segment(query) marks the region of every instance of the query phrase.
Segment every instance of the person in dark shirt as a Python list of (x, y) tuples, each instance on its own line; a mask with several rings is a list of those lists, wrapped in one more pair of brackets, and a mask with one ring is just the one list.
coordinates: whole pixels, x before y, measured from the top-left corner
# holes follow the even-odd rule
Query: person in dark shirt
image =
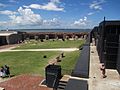
[(5, 74), (10, 77), (10, 73), (9, 66), (6, 65), (4, 66)]

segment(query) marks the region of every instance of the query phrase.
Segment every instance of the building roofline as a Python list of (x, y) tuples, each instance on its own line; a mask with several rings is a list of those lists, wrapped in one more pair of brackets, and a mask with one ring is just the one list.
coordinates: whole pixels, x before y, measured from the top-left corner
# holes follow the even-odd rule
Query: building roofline
[(105, 21), (105, 25), (120, 25), (120, 20), (111, 20), (107, 21), (108, 20), (104, 21), (103, 21), (99, 23), (99, 25), (103, 25)]
[(9, 36), (14, 34), (18, 34), (18, 32), (14, 31), (0, 31), (0, 36)]

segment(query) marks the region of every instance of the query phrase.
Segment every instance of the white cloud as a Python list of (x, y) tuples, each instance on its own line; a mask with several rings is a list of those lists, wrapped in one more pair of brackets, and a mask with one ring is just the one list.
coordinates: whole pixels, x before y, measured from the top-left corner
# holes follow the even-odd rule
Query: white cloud
[(6, 10), (4, 11), (0, 11), (0, 14), (8, 15), (12, 15), (17, 13), (17, 12)]
[(94, 14), (94, 12), (89, 12), (87, 15), (89, 16)]
[(41, 9), (42, 6), (38, 4), (32, 4), (28, 6), (23, 6), (26, 8), (30, 8), (37, 9)]
[(98, 10), (102, 10), (102, 4), (105, 3), (105, 0), (100, 0), (98, 1), (94, 1), (89, 5), (90, 9)]
[(73, 25), (78, 26), (86, 26), (88, 22), (86, 15), (83, 19), (80, 19), (76, 21), (75, 20)]
[(19, 16), (15, 15), (13, 15), (9, 16), (12, 21), (11, 21), (14, 25), (18, 24), (16, 25), (40, 25), (42, 23), (42, 19), (40, 15), (39, 14), (35, 14), (31, 9), (24, 9), (21, 7), (20, 6), (18, 10)]
[(23, 6), (27, 8), (40, 9), (52, 11), (64, 11), (64, 8), (63, 7), (59, 7), (58, 4), (61, 2), (58, 0), (52, 0), (46, 4), (42, 5), (38, 4), (32, 4), (28, 6)]
[(60, 21), (56, 18), (54, 18), (50, 20), (45, 20), (43, 21), (43, 25), (52, 25), (53, 26), (60, 25)]
[(56, 3), (60, 3), (60, 0), (50, 0), (51, 2)]
[(0, 14), (9, 15), (7, 16), (11, 19), (9, 21), (5, 22), (0, 22), (0, 25), (3, 26), (7, 24), (8, 25), (15, 26), (19, 25), (17, 26), (22, 25), (41, 25), (43, 21), (42, 20), (41, 16), (39, 14), (35, 14), (31, 9), (24, 9), (21, 7), (20, 6), (17, 12), (9, 11), (10, 10), (0, 11)]
[(61, 21), (56, 18), (54, 18), (49, 20), (45, 20), (39, 15), (41, 14), (36, 14), (29, 8), (18, 7), (20, 8), (15, 12), (7, 10), (3, 11), (0, 11), (0, 14), (4, 14), (8, 16), (9, 17), (9, 21), (0, 21), (0, 27), (7, 27), (5, 26), (10, 27), (14, 27), (19, 26), (17, 27), (22, 26), (39, 26), (40, 27), (47, 26), (51, 27), (52, 26), (60, 26), (61, 23), (59, 22)]

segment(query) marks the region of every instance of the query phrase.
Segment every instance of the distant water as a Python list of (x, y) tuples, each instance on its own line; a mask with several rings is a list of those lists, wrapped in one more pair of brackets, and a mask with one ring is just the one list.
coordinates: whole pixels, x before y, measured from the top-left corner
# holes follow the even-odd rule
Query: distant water
[(31, 32), (90, 32), (90, 29), (17, 29), (17, 31)]

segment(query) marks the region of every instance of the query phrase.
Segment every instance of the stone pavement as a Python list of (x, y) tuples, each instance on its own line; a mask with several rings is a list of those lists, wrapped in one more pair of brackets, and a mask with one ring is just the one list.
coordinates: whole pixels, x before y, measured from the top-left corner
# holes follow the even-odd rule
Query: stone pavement
[(117, 71), (118, 70), (106, 69), (106, 73), (107, 77), (106, 78), (102, 78), (102, 75), (100, 69), (100, 65), (99, 58), (96, 48), (96, 46), (90, 46), (91, 50), (90, 48), (90, 65), (89, 72), (90, 70), (89, 75), (89, 89), (87, 90), (120, 90), (120, 76)]

